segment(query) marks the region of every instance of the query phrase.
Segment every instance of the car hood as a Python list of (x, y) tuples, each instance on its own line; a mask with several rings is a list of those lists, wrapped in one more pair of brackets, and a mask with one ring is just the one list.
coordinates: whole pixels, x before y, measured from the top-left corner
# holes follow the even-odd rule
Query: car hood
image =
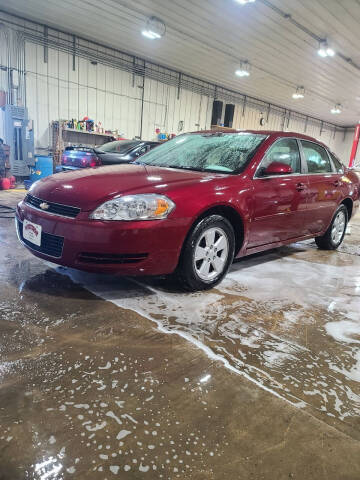
[(38, 181), (30, 188), (29, 193), (43, 200), (77, 207), (85, 211), (91, 210), (103, 202), (119, 195), (141, 193), (166, 193), (177, 187), (197, 183), (202, 180), (209, 180), (213, 177), (224, 177), (224, 175), (207, 172), (201, 172), (148, 166), (133, 164), (125, 165), (107, 166), (78, 170), (56, 174)]

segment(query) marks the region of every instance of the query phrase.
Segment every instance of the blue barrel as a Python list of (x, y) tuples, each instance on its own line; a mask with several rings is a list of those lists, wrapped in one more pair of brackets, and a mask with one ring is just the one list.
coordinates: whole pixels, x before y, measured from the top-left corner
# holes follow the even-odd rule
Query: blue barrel
[(35, 155), (35, 166), (31, 167), (30, 181), (35, 183), (35, 181), (53, 174), (53, 158), (50, 156)]

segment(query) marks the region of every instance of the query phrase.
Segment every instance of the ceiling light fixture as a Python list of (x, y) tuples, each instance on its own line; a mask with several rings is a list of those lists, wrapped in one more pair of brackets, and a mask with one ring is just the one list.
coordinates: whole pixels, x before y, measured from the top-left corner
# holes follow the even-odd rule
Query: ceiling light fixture
[(236, 70), (235, 73), (237, 76), (242, 77), (248, 77), (250, 74), (250, 63), (247, 61), (241, 61), (240, 64), (239, 69)]
[(304, 98), (305, 94), (305, 90), (304, 87), (300, 86), (301, 87), (297, 87), (295, 92), (292, 94), (292, 98), (295, 99), (300, 99)]
[(147, 19), (145, 27), (142, 31), (142, 35), (150, 39), (159, 39), (163, 37), (165, 35), (166, 29), (165, 23), (160, 19), (154, 16), (152, 16)]
[(327, 41), (326, 40), (319, 43), (318, 54), (320, 56), (324, 58), (327, 57), (332, 57), (336, 54), (335, 53), (334, 49), (329, 46)]
[(340, 114), (342, 112), (342, 108), (341, 104), (337, 104), (331, 109), (331, 113), (334, 114)]
[(237, 2), (243, 5), (250, 3), (254, 3), (256, 1), (254, 0), (236, 0)]

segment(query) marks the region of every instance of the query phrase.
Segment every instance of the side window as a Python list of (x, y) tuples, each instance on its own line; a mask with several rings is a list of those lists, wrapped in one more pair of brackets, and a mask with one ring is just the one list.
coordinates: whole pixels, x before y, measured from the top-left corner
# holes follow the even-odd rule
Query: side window
[(270, 147), (262, 161), (258, 172), (258, 176), (262, 176), (265, 170), (271, 163), (275, 162), (279, 162), (288, 165), (292, 168), (292, 173), (301, 173), (301, 161), (300, 154), (297, 142), (295, 139), (288, 138), (284, 138), (277, 141)]
[(142, 147), (136, 152), (138, 156), (140, 156), (144, 154), (148, 151), (148, 146), (144, 146)]
[(335, 155), (330, 152), (329, 153), (329, 154), (332, 160), (335, 167), (336, 172), (339, 173), (344, 173), (344, 167), (340, 161)]
[(301, 140), (302, 145), (309, 173), (332, 173), (332, 166), (329, 158), (326, 151), (323, 147), (312, 142)]

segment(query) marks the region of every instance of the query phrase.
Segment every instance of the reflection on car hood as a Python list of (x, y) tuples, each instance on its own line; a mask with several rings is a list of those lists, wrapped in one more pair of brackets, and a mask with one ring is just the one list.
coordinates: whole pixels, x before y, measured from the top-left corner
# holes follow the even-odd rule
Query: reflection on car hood
[(165, 193), (181, 185), (197, 184), (202, 179), (223, 176), (218, 174), (185, 170), (181, 170), (133, 164), (107, 166), (61, 173), (50, 176), (40, 180), (33, 185), (30, 191), (32, 195), (44, 200), (78, 207), (85, 211), (92, 210), (101, 202), (123, 194), (148, 193)]

